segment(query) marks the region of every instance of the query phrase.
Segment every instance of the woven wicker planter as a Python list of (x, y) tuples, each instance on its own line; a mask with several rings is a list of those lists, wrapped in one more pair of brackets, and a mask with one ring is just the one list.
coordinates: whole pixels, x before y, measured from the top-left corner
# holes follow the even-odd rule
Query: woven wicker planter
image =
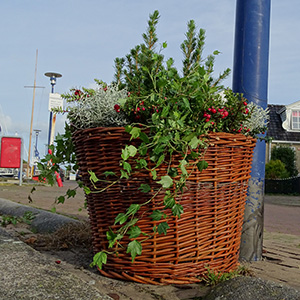
[[(255, 139), (240, 134), (216, 133), (209, 135), (210, 145), (205, 154), (205, 159), (210, 166), (202, 172), (194, 172), (187, 183), (188, 189), (179, 202), (185, 210), (180, 219), (175, 217), (168, 223), (170, 227), (166, 235), (157, 235), (143, 243), (143, 252), (132, 264), (130, 255), (126, 254), (126, 250), (119, 249), (119, 256), (109, 255), (107, 263), (100, 272), (108, 277), (153, 284), (166, 284), (177, 283), (182, 284), (196, 282), (207, 272), (207, 267), (214, 271), (227, 272), (235, 268), (238, 264), (241, 231), (243, 220), (244, 207), (252, 160), (252, 155), (255, 144)], [(114, 185), (102, 193), (92, 193), (86, 196), (92, 231), (94, 252), (98, 252), (108, 248), (106, 233), (109, 227), (116, 228), (112, 226), (117, 215), (124, 212), (133, 203), (143, 203), (149, 196), (137, 190), (141, 183), (151, 183), (151, 178), (147, 172), (143, 171), (129, 181), (125, 181)], [(129, 135), (125, 133), (123, 128), (94, 128), (77, 131), (73, 136), (78, 161), (83, 177), (83, 182), (93, 190), (92, 186), (89, 180), (88, 170), (92, 170), (100, 179), (104, 171), (113, 171), (118, 173), (121, 150), (129, 141)], [(159, 224), (149, 217), (154, 209), (158, 209), (161, 202), (158, 197), (156, 206), (144, 206), (142, 211), (143, 217), (137, 224), (143, 232), (151, 234), (154, 226)], [(158, 172), (158, 176), (165, 175), (165, 165)]]

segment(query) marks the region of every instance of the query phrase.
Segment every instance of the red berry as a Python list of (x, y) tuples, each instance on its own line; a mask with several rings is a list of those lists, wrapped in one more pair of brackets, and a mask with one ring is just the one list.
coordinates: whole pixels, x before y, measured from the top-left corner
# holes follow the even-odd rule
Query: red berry
[(116, 112), (120, 112), (120, 106), (117, 104), (114, 105), (114, 109)]

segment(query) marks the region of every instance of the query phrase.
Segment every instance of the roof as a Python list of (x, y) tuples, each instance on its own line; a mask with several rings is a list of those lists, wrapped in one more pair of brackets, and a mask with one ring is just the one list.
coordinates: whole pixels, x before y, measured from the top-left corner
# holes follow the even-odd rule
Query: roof
[(283, 105), (277, 105), (269, 104), (268, 106), (270, 119), (269, 122), (268, 126), (267, 137), (271, 137), (274, 140), (284, 141), (291, 142), (296, 141), (300, 141), (300, 132), (298, 132), (286, 131), (282, 126), (282, 120), (280, 114), (281, 113), (285, 111), (285, 106)]

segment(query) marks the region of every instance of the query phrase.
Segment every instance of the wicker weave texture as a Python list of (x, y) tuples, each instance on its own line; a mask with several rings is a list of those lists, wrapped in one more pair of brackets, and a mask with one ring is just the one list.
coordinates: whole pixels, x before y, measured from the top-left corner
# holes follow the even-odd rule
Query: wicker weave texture
[[(251, 167), (253, 150), (255, 146), (255, 139), (240, 134), (214, 133), (209, 136), (209, 147), (205, 151), (204, 158), (209, 164), (208, 168), (201, 172), (195, 171), (186, 184), (188, 188), (178, 200), (185, 210), (181, 218), (173, 217), (168, 221), (170, 227), (166, 235), (155, 235), (142, 243), (143, 249), (142, 255), (136, 257), (132, 264), (130, 255), (126, 253), (126, 249), (119, 248), (118, 256), (109, 255), (107, 263), (100, 272), (105, 276), (144, 283), (159, 284), (168, 284), (173, 283), (182, 284), (196, 282), (207, 272), (207, 268), (220, 272), (228, 272), (238, 266), (238, 258), (245, 200)], [(93, 245), (95, 253), (108, 248), (106, 233), (109, 227), (116, 229), (113, 225), (115, 217), (120, 213), (124, 213), (130, 204), (137, 203), (141, 204), (149, 199), (149, 194), (145, 194), (138, 190), (141, 183), (152, 184), (150, 174), (146, 171), (140, 171), (129, 180), (125, 180), (113, 185), (101, 193), (92, 193), (86, 195), (93, 237)], [(94, 128), (78, 131), (73, 136), (77, 157), (85, 185), (94, 190), (89, 178), (88, 171), (94, 171), (99, 178), (103, 178), (103, 172), (112, 171), (119, 174), (119, 166), (121, 150), (129, 141), (129, 135), (125, 133), (123, 128)], [(160, 221), (153, 221), (150, 216), (154, 209), (163, 209), (162, 202), (163, 194), (159, 194), (151, 205), (143, 206), (139, 213), (142, 217), (137, 224), (143, 232), (152, 235), (154, 226), (158, 225)], [(166, 166), (162, 165), (158, 171), (158, 176), (165, 175)], [(173, 157), (173, 166), (177, 165), (181, 157)], [(100, 183), (98, 189), (106, 187)]]

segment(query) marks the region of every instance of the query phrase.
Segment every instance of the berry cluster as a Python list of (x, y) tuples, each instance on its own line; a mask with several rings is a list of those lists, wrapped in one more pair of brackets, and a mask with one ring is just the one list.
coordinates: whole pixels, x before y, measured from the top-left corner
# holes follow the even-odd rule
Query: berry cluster
[[(207, 109), (208, 110), (203, 113), (204, 120), (207, 124), (209, 122), (211, 126), (218, 126), (218, 127), (222, 126), (223, 122), (225, 122), (228, 124), (226, 125), (231, 124), (232, 131), (235, 132), (241, 133), (241, 132), (245, 133), (251, 131), (241, 123), (235, 124), (234, 120), (237, 115), (241, 114), (245, 116), (249, 114), (249, 110), (247, 107), (248, 103), (245, 101), (236, 109), (235, 110), (232, 106), (230, 109), (226, 107), (216, 107), (212, 106)], [(228, 119), (228, 121), (227, 121), (225, 120)]]
[[(205, 122), (210, 122), (212, 116), (213, 116), (215, 120), (215, 118), (219, 118), (223, 119), (227, 117), (229, 114), (225, 107), (216, 109), (217, 108), (212, 107), (208, 108), (208, 112), (205, 112), (203, 116), (204, 116), (205, 120)], [(213, 125), (216, 123), (212, 121), (211, 120), (211, 125)]]
[[(152, 105), (148, 105), (144, 102), (146, 101), (141, 101), (134, 105), (129, 101), (122, 107), (118, 104), (114, 104), (114, 110), (119, 113), (119, 112), (123, 111), (126, 115), (128, 115), (130, 119), (137, 121), (144, 121), (148, 119), (153, 113), (158, 112), (159, 112), (158, 106)], [(131, 94), (129, 91), (128, 96), (129, 98)]]

